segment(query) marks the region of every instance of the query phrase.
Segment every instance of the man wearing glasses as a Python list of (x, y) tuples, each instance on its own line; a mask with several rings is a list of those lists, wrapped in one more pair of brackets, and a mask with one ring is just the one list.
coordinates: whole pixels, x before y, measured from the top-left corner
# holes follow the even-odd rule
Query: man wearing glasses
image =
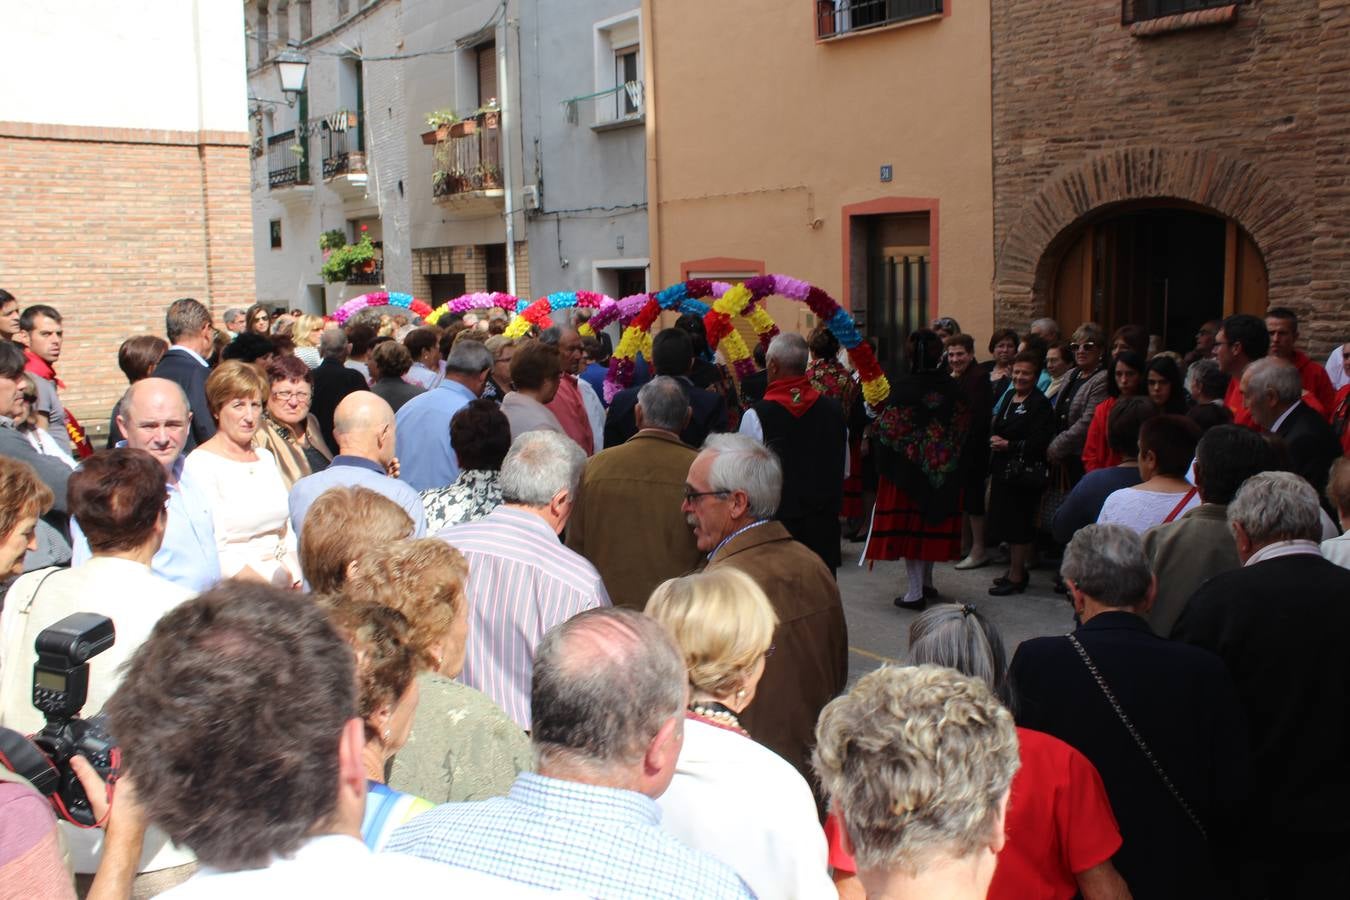
[(772, 520), (781, 498), (783, 471), (776, 453), (746, 434), (715, 434), (708, 437), (686, 476), (683, 510), (709, 569), (728, 565), (752, 577), (769, 598), (780, 623), (774, 633), (775, 655), (767, 659), (756, 697), (740, 716), (741, 725), (757, 740), (794, 765), (813, 786), (809, 755), (816, 721), (822, 707), (845, 688), (848, 672), (847, 630), (837, 583), (819, 555), (794, 539), (780, 522)]

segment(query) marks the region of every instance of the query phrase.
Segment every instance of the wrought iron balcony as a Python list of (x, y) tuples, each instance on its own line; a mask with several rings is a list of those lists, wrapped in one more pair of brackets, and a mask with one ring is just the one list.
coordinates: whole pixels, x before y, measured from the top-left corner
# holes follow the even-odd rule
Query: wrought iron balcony
[(306, 185), (310, 183), (307, 140), (297, 138), (294, 130), (273, 135), (267, 139), (268, 182), (270, 190), (296, 185)]
[(382, 285), (384, 281), (383, 260), (377, 257), (369, 271), (360, 270), (351, 272), (348, 277), (346, 283), (353, 285)]
[(366, 170), (365, 154), (359, 149), (361, 145), (358, 134), (354, 128), (343, 131), (334, 131), (324, 128), (321, 132), (321, 142), (324, 154), (323, 163), (323, 178), (327, 180), (343, 174), (364, 174)]

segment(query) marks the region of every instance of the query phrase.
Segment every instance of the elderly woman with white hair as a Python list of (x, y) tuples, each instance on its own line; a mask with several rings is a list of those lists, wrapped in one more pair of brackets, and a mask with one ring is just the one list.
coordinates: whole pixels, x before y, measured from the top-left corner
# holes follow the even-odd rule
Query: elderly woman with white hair
[(766, 595), (748, 575), (731, 568), (667, 580), (652, 593), (645, 612), (669, 628), (683, 654), (688, 671), (690, 694), (683, 741), (674, 778), (658, 802), (662, 810), (662, 827), (689, 845), (725, 861), (763, 898), (831, 898), (837, 895), (827, 871), (825, 842), (811, 791), (802, 776), (776, 753), (755, 742), (740, 725), (738, 716), (754, 699), (778, 620)]
[(938, 665), (883, 667), (861, 678), (848, 694), (829, 703), (818, 722), (814, 765), (844, 826), (846, 844), (856, 858), (859, 876), (868, 897), (984, 900), (1005, 838), (1005, 822), (1010, 785), (1019, 764), (1017, 738), (1012, 717), (984, 682)]

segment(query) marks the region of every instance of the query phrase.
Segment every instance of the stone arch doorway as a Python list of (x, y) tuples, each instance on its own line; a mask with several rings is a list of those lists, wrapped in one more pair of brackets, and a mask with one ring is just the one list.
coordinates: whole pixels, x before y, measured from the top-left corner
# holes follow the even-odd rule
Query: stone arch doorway
[[(1208, 216), (1223, 222), (1225, 233), (1225, 263), (1235, 274), (1256, 264), (1265, 272), (1265, 300), (1253, 287), (1240, 302), (1234, 293), (1235, 310), (1269, 304), (1298, 306), (1310, 286), (1313, 230), (1297, 194), (1252, 164), (1204, 149), (1132, 146), (1101, 152), (1070, 166), (1062, 166), (1033, 186), (1001, 181), (995, 171), (996, 214), (995, 321), (1001, 326), (1024, 328), (1033, 317), (1048, 315), (1055, 304), (1054, 289), (1066, 277), (1061, 266), (1087, 228), (1120, 217), (1162, 208)], [(1226, 260), (1231, 245), (1236, 266)], [(1022, 202), (1008, 202), (1021, 191)]]
[(1048, 311), (1068, 334), (1084, 321), (1097, 321), (1109, 332), (1126, 323), (1142, 324), (1150, 335), (1160, 335), (1164, 348), (1184, 353), (1193, 346), (1195, 333), (1204, 322), (1235, 313), (1263, 314), (1268, 302), (1268, 277), (1264, 260), (1253, 239), (1236, 221), (1196, 205), (1172, 200), (1142, 200), (1109, 205), (1091, 214), (1059, 236), (1047, 249), (1042, 265), (1047, 271)]

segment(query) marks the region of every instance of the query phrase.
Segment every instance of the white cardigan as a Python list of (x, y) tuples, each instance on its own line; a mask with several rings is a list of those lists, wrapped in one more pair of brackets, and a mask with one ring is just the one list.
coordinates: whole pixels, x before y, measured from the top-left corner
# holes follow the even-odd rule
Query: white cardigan
[(668, 790), (657, 800), (662, 812), (661, 827), (693, 848), (706, 852), (731, 866), (763, 900), (783, 898), (838, 898), (828, 870), (826, 842), (810, 789), (799, 773), (777, 754), (743, 735), (690, 718), (685, 723), (685, 735), (675, 775)]

